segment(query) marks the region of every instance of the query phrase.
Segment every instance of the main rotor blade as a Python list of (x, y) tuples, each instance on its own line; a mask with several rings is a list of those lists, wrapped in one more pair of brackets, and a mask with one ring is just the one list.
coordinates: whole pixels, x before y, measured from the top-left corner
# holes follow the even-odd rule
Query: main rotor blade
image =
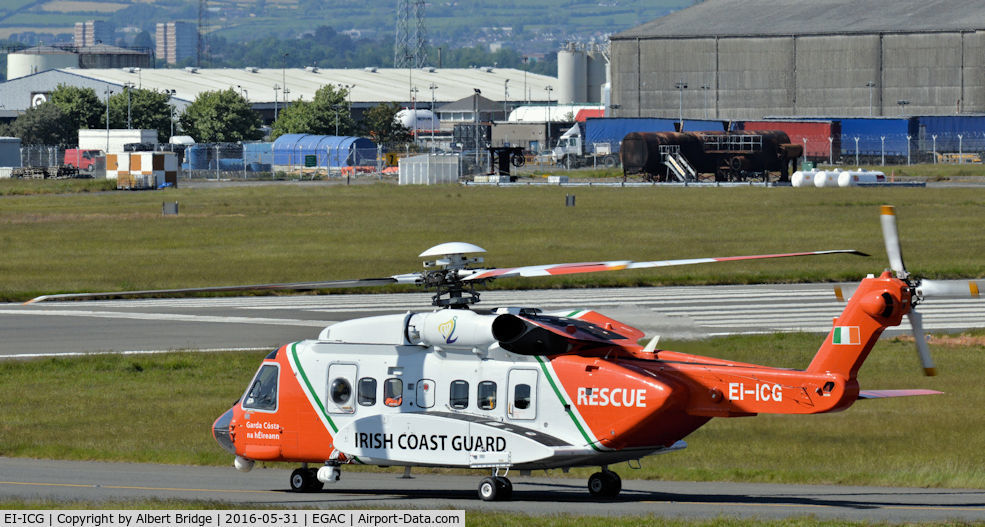
[(916, 287), (916, 292), (919, 298), (978, 298), (982, 288), (985, 288), (985, 281), (963, 280), (921, 280)]
[(908, 276), (903, 262), (898, 232), (896, 222), (896, 218), (895, 207), (888, 205), (881, 206), (881, 216), (880, 218), (886, 251), (890, 263), (890, 267), (898, 278), (904, 279)]
[(75, 293), (44, 295), (32, 299), (24, 303), (25, 305), (48, 300), (74, 300), (116, 297), (146, 296), (192, 293), (255, 291), (287, 290), (302, 291), (337, 288), (353, 288), (379, 286), (400, 283), (414, 283), (405, 280), (416, 275), (400, 275), (395, 277), (313, 282), (244, 285), (192, 288), (107, 292), (85, 293)]
[(831, 254), (851, 254), (863, 256), (870, 255), (856, 250), (829, 250), (819, 251), (757, 255), (669, 260), (637, 262), (629, 261), (611, 261), (553, 264), (494, 269), (464, 269), (459, 271), (463, 281), (472, 281), (510, 277), (535, 277), (638, 269), (746, 260), (769, 259), (802, 256), (809, 256)]
[(936, 376), (936, 369), (932, 360), (926, 338), (922, 323), (922, 314), (912, 309), (908, 313), (908, 318), (913, 331), (913, 335), (915, 340), (918, 354), (926, 376)]

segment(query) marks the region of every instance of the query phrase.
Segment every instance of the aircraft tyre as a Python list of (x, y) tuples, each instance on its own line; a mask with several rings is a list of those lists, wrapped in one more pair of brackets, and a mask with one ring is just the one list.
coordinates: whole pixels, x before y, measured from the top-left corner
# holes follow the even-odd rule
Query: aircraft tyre
[(510, 500), (512, 496), (512, 485), (509, 479), (502, 477), (495, 477), (491, 476), (482, 479), (479, 484), (478, 489), (478, 496), (484, 501), (503, 501)]
[(315, 469), (299, 468), (293, 471), (290, 478), (290, 484), (292, 492), (316, 492), (323, 489), (323, 483), (317, 479), (317, 472)]
[(595, 473), (588, 479), (588, 490), (592, 497), (601, 498), (612, 498), (617, 496), (621, 490), (621, 479), (619, 475), (614, 472), (605, 469), (604, 471)]

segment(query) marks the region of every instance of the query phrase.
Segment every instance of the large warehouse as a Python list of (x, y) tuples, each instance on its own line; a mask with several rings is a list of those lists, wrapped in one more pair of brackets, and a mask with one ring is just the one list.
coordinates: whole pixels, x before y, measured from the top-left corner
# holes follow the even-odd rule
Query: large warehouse
[(980, 0), (827, 0), (821, 3), (798, 0), (709, 0), (611, 37), (612, 115), (627, 117), (648, 116), (677, 116), (680, 111), (685, 118), (758, 119), (767, 116), (848, 116), (949, 115), (985, 112), (985, 4)]

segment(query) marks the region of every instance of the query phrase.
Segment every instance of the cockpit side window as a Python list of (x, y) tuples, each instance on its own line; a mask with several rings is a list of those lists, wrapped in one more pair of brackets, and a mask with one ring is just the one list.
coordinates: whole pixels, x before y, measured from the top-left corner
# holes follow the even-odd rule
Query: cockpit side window
[(276, 364), (265, 364), (259, 370), (248, 390), (242, 405), (244, 409), (248, 409), (266, 411), (277, 411), (277, 403), (279, 368)]

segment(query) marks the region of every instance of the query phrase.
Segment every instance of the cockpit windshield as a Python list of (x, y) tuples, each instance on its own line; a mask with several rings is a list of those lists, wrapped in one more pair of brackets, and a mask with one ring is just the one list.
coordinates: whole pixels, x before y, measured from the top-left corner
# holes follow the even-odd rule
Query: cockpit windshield
[(276, 411), (277, 407), (278, 379), (279, 367), (274, 364), (265, 364), (260, 369), (254, 379), (244, 399), (243, 408), (255, 410)]

